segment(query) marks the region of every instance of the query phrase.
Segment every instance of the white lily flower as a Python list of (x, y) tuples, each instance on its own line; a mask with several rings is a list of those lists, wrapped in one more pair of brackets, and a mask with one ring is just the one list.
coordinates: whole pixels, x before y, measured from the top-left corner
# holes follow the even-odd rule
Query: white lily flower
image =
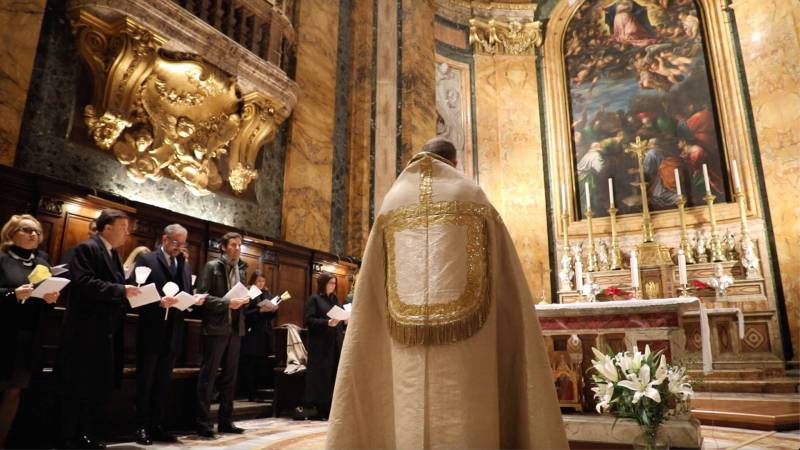
[(628, 380), (623, 380), (619, 382), (619, 385), (634, 392), (633, 404), (637, 404), (643, 395), (657, 402), (661, 402), (660, 394), (653, 386), (660, 384), (661, 380), (651, 380), (650, 367), (647, 365), (642, 365), (639, 370), (638, 375), (634, 374), (628, 375)]
[(617, 369), (612, 358), (600, 352), (596, 348), (591, 348), (598, 359), (592, 361), (594, 369), (604, 378), (609, 381), (614, 382), (619, 380)]
[(596, 406), (597, 413), (603, 413), (608, 407), (613, 394), (614, 388), (614, 383), (598, 383), (592, 390), (595, 394), (596, 399), (600, 400)]
[[(644, 355), (636, 349), (632, 356), (626, 352), (618, 361), (620, 366), (626, 374), (637, 374), (642, 366), (642, 363), (644, 359)], [(649, 346), (645, 349), (649, 352)]]
[(667, 364), (665, 355), (662, 354), (661, 356), (659, 365), (656, 371), (655, 378), (660, 381), (663, 381), (668, 375), (669, 370)]
[(683, 399), (687, 399), (693, 396), (693, 390), (688, 378), (685, 374), (685, 369), (681, 368), (676, 370), (670, 370), (668, 374), (668, 389), (670, 393), (677, 395)]

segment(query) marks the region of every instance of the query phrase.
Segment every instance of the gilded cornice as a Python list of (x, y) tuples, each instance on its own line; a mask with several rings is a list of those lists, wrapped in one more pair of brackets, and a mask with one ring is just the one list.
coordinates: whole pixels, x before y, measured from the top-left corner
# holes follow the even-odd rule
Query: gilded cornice
[(119, 162), (127, 167), (129, 176), (137, 181), (156, 180), (167, 174), (183, 182), (199, 196), (219, 190), (226, 181), (234, 192), (242, 193), (256, 176), (256, 159), (262, 146), (273, 138), (277, 128), (290, 114), (296, 98), (294, 91), (282, 92), (276, 90), (276, 86), (297, 87), (275, 73), (277, 79), (249, 79), (249, 86), (241, 69), (236, 76), (209, 62), (206, 55), (169, 50), (166, 43), (175, 42), (174, 34), (169, 38), (127, 15), (112, 19), (98, 17), (93, 10), (71, 8), (70, 17), (80, 53), (95, 78), (92, 102), (84, 108), (84, 117), (90, 136), (98, 147), (110, 151)]

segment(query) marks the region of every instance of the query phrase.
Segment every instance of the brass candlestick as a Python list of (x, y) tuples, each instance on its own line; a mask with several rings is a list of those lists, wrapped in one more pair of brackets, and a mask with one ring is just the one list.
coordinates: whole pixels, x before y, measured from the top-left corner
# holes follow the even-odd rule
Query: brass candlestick
[(724, 255), (716, 224), (715, 214), (713, 205), (714, 203), (715, 196), (709, 192), (704, 197), (707, 203), (709, 211), (711, 224), (711, 240), (710, 244), (711, 248), (713, 262), (720, 262), (724, 261)]
[(618, 209), (612, 206), (608, 210), (611, 220), (611, 239), (610, 260), (611, 258), (610, 267), (611, 270), (618, 270), (622, 268), (622, 257), (620, 248), (618, 244), (616, 228), (616, 216)]
[(686, 230), (685, 215), (685, 206), (686, 200), (683, 195), (678, 195), (678, 204), (681, 230), (680, 239), (680, 247), (684, 252), (687, 264), (694, 264), (695, 262), (694, 253), (688, 238)]
[(741, 247), (740, 257), (740, 261), (745, 271), (746, 279), (756, 279), (761, 278), (758, 255), (756, 255), (755, 246), (749, 235), (749, 231), (746, 214), (746, 195), (744, 191), (740, 189), (736, 189), (735, 195), (739, 208), (741, 227), (741, 239), (740, 243)]
[(587, 267), (587, 272), (592, 272), (597, 271), (597, 261), (593, 236), (592, 224), (592, 220), (593, 214), (591, 209), (587, 209), (585, 214), (588, 219), (588, 244)]
[(648, 145), (647, 141), (642, 141), (638, 135), (635, 141), (629, 145), (625, 152), (635, 154), (637, 160), (643, 219), (642, 224), (643, 230), (643, 243), (654, 242), (653, 227), (649, 210), (647, 195), (647, 184), (644, 175), (643, 163), (644, 155), (648, 149)]

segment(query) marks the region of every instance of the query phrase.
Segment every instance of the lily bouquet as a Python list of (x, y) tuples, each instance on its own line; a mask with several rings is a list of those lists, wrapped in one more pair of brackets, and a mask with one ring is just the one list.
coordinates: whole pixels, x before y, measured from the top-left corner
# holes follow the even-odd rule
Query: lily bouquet
[(686, 368), (667, 364), (665, 355), (660, 351), (653, 353), (647, 345), (644, 352), (621, 352), (615, 355), (603, 353), (593, 347), (594, 354), (592, 379), (595, 385), (592, 390), (597, 401), (597, 412), (614, 415), (618, 419), (631, 419), (637, 422), (643, 431), (643, 439), (655, 441), (660, 425), (671, 417), (688, 412), (690, 399), (693, 395), (692, 383), (686, 373)]

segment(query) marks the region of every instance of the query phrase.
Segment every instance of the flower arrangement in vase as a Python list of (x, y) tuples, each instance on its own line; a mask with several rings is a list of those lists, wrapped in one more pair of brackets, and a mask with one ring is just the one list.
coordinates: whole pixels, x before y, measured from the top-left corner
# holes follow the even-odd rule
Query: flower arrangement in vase
[(660, 351), (653, 353), (647, 345), (644, 352), (620, 352), (615, 355), (603, 353), (593, 347), (596, 359), (592, 360), (593, 368), (592, 378), (594, 383), (592, 390), (597, 401), (597, 412), (614, 415), (618, 419), (628, 419), (636, 421), (643, 432), (634, 442), (635, 447), (651, 450), (669, 448), (667, 443), (659, 434), (660, 426), (671, 417), (689, 412), (689, 402), (693, 394), (692, 383), (687, 375), (685, 367), (667, 364), (665, 355)]

